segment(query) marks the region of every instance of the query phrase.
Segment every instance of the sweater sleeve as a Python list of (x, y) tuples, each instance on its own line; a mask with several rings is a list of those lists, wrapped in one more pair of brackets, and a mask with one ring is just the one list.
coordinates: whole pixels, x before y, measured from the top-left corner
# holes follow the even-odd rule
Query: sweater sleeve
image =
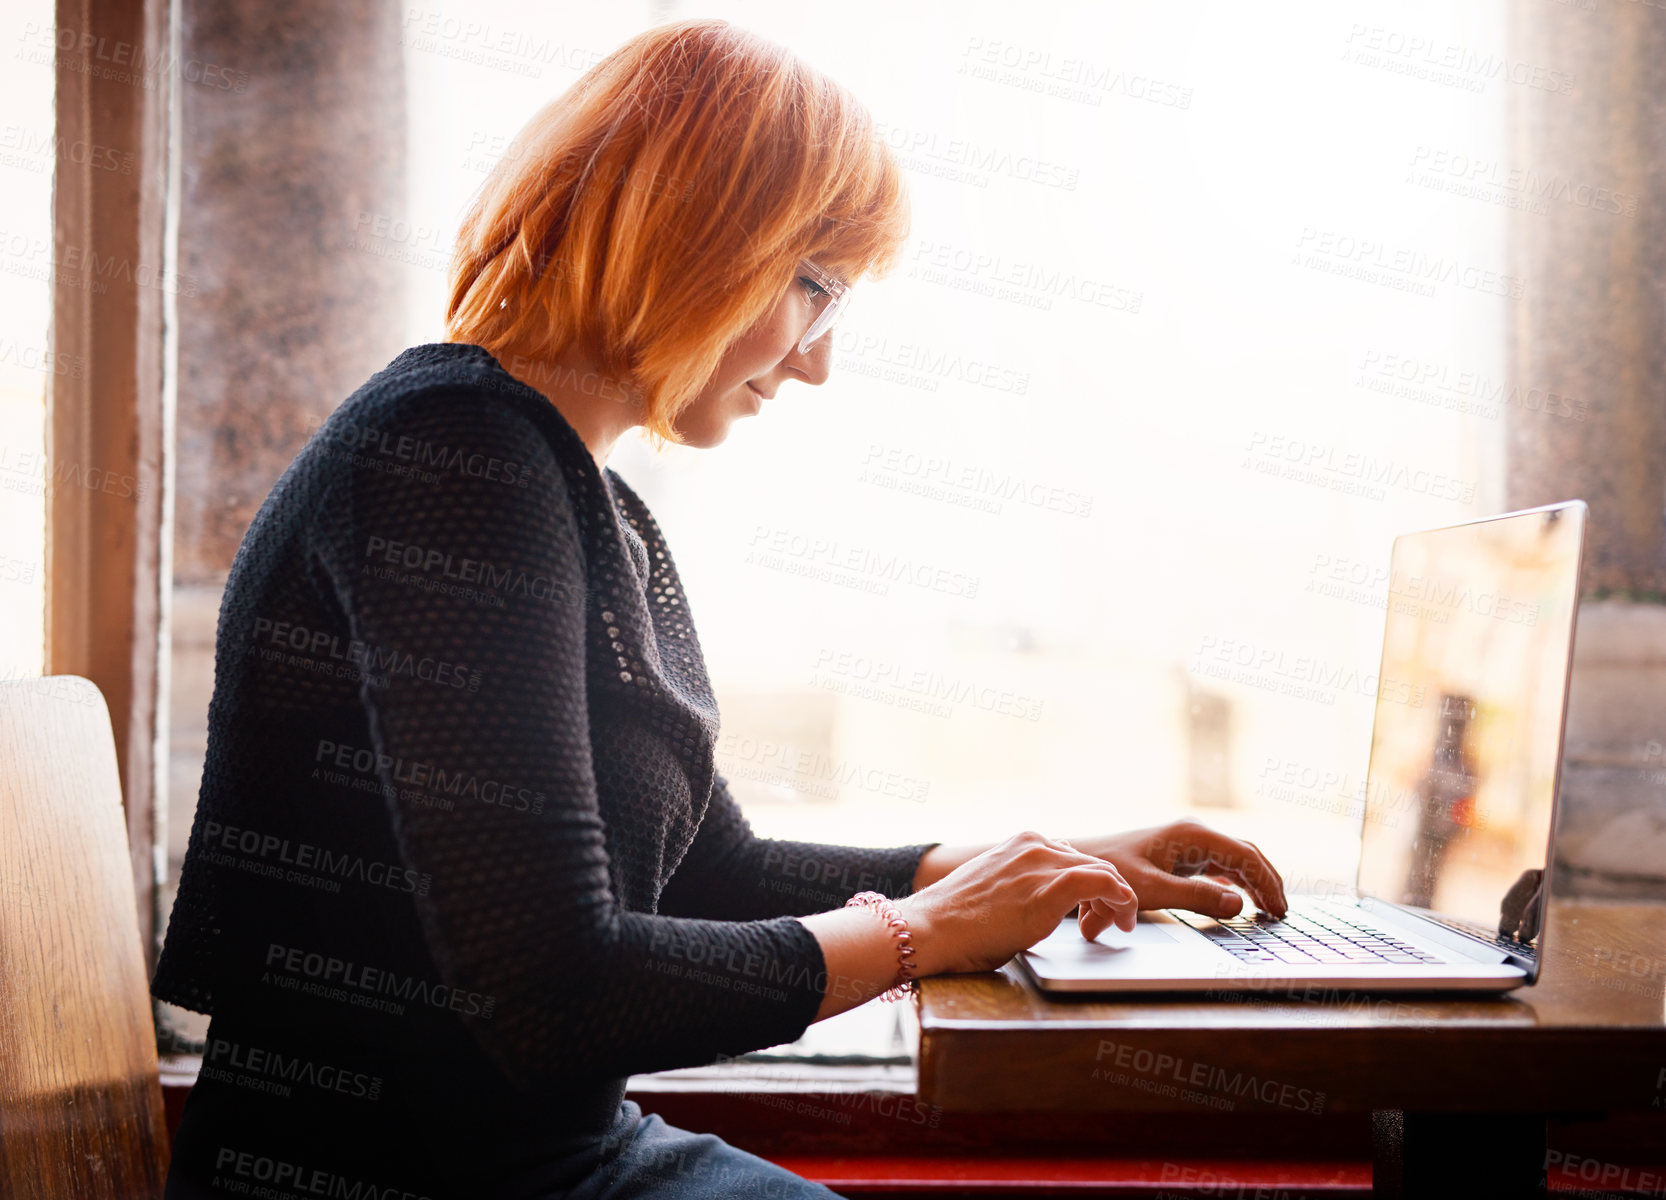
[(743, 921), (785, 915), (802, 916), (840, 907), (858, 891), (872, 889), (894, 898), (910, 895), (920, 859), (937, 842), (885, 848), (838, 845), (758, 838), (730, 792), (722, 773), (717, 774), (706, 814), (694, 842), (660, 896), (659, 911), (666, 914)]
[[(425, 469), (394, 471), (360, 453), (331, 489), (310, 534), (367, 665), (359, 690), (378, 760), (393, 835), (406, 866), (432, 878), (426, 893), (412, 896), (431, 958), (447, 986), (492, 997), (489, 1013), (458, 1016), (509, 1080), (530, 1091), (553, 1088), (578, 1076), (610, 1078), (693, 1065), (797, 1039), (811, 1023), (826, 987), (825, 964), (817, 938), (791, 916), (738, 924), (625, 910), (612, 891), (591, 750), (585, 667), (587, 590), (583, 542), (561, 465), (531, 416), (481, 392), (429, 389), (392, 404), (375, 446), (399, 448)], [(539, 814), (473, 801), (448, 809), (411, 802), (392, 776), (400, 762), (440, 762), (449, 770), (543, 793), (551, 800)], [(397, 545), (405, 562), (446, 563), (442, 575), (538, 581), (537, 586), (500, 588), (501, 603), (483, 605), (469, 587), (413, 587), (411, 577), (367, 568), (366, 547)]]

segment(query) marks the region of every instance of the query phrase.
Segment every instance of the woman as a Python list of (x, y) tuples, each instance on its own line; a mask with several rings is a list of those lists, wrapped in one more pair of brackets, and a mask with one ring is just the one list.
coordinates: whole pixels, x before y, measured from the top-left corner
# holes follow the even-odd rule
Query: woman
[(1235, 880), (1263, 907), (1283, 911), (1279, 876), (1255, 849), (1192, 823), (1068, 843), (1022, 831), (996, 846), (829, 847), (755, 838), (713, 763), (718, 714), (673, 560), (651, 513), (605, 460), (625, 430), (708, 448), (790, 382), (823, 383), (837, 301), (857, 278), (894, 265), (908, 225), (900, 173), (855, 100), (780, 48), (717, 20), (659, 27), (623, 45), (535, 118), (482, 188), (456, 248), (447, 341), (407, 349), (338, 408), (277, 482), (240, 546), (222, 601), (205, 779), (153, 993), (212, 1017), (202, 1074), (185, 1107), (166, 1195), (311, 1194), (439, 1197), (833, 1195), (714, 1137), (675, 1129), (622, 1097), (629, 1074), (690, 1066), (797, 1039), (810, 1024), (934, 973), (991, 969), (1040, 938), (1078, 904), (1088, 937), (1153, 905), (1236, 913)]

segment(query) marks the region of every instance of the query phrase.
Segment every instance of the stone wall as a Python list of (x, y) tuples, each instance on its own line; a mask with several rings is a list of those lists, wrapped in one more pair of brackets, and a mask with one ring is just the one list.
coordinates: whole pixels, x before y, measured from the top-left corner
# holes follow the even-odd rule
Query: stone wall
[(1557, 890), (1600, 896), (1666, 896), (1666, 545), (1666, 72), (1666, 23), (1657, 9), (1637, 4), (1569, 5), (1509, 5), (1511, 61), (1557, 70), (1530, 78), (1572, 80), (1569, 89), (1511, 85), (1509, 161), (1525, 193), (1543, 198), (1542, 211), (1511, 210), (1511, 272), (1523, 280), (1523, 295), (1511, 306), (1511, 386), (1573, 401), (1552, 406), (1512, 405), (1507, 430), (1507, 499), (1511, 509), (1582, 497), (1589, 506), (1588, 543), (1563, 774), (1563, 846), (1566, 862)]

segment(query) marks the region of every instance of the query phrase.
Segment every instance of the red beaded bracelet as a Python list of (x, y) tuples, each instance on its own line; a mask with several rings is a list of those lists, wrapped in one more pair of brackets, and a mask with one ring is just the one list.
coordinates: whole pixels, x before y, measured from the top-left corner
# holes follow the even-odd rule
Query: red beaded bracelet
[(846, 907), (869, 906), (874, 908), (894, 934), (898, 949), (899, 966), (895, 982), (878, 997), (886, 1001), (897, 1001), (914, 990), (914, 948), (911, 943), (907, 922), (894, 902), (880, 893), (871, 890), (856, 893), (846, 902)]

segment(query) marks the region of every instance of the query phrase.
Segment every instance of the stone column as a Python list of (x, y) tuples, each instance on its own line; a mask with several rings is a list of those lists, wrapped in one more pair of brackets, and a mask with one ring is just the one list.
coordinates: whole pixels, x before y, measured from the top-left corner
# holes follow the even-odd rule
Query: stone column
[(179, 240), (181, 273), (196, 280), (195, 294), (180, 298), (175, 577), (179, 583), (212, 583), (223, 577), (252, 515), (316, 423), (403, 347), (403, 269), (396, 260), (348, 246), (362, 211), (400, 219), (405, 214), (406, 122), (400, 6), (390, 0), (345, 6), (309, 0), (275, 6), (246, 0), (184, 0), (182, 58), (223, 65), (246, 90), (186, 87), (182, 115), (183, 180)]
[[(400, 6), (388, 0), (346, 5), (307, 0), (277, 5), (246, 0), (182, 0), (181, 60), (215, 66), (211, 84), (184, 85), (181, 130), (180, 273), (196, 287), (179, 298), (176, 505), (175, 509), (168, 885), (162, 903), (171, 907), (199, 788), (212, 686), (215, 626), (226, 574), (248, 524), (277, 479), (321, 419), (404, 347), (403, 269), (397, 260), (352, 247), (362, 212), (399, 220), (405, 216), (406, 112)], [(170, 1021), (190, 1035), (202, 1022), (170, 1008)]]
[(1563, 778), (1564, 846), (1569, 862), (1557, 890), (1599, 895), (1666, 895), (1666, 511), (1666, 74), (1666, 14), (1645, 4), (1592, 1), (1508, 6), (1511, 83), (1509, 91), (1511, 139), (1503, 169), (1520, 204), (1511, 215), (1511, 270), (1525, 281), (1511, 314), (1512, 403), (1506, 405), (1507, 499), (1513, 509), (1579, 496), (1591, 507)]

